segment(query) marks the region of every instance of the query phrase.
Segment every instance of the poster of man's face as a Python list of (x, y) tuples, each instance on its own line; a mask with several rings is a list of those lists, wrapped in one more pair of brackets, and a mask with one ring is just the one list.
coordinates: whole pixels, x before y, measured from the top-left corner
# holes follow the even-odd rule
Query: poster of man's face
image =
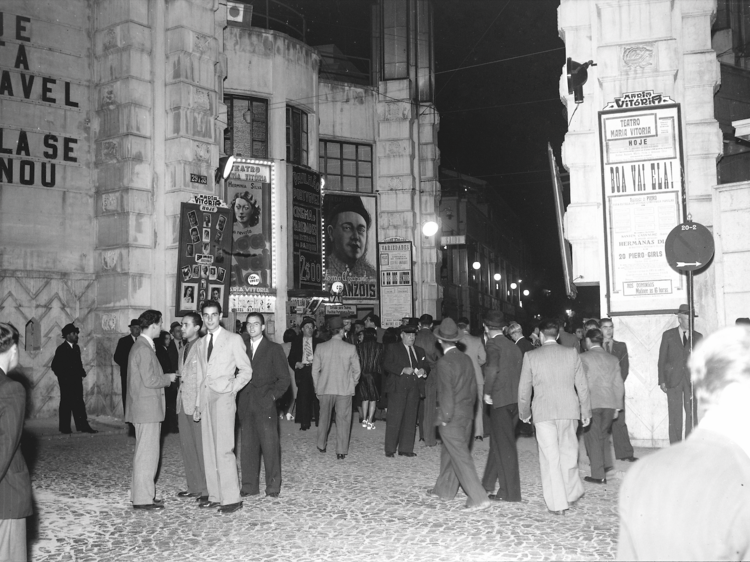
[(323, 212), (326, 220), (325, 230), (326, 242), (326, 280), (328, 284), (338, 280), (343, 281), (357, 281), (377, 284), (377, 273), (375, 267), (377, 256), (374, 223), (376, 212), (374, 197), (337, 194), (330, 193), (325, 195)]

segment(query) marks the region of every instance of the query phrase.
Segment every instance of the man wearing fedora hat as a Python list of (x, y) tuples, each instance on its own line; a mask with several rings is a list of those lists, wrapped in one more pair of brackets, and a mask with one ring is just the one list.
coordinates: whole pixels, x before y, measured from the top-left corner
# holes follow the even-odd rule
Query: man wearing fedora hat
[[(689, 308), (688, 304), (681, 304), (676, 314), (678, 322), (678, 327), (667, 330), (663, 333), (659, 352), (658, 367), (658, 380), (661, 390), (667, 394), (668, 407), (669, 437), (670, 444), (681, 441), (683, 437), (683, 422), (682, 413), (683, 407), (685, 412), (685, 438), (691, 432), (693, 424), (692, 413), (692, 401), (689, 370), (687, 365), (691, 350), (691, 342), (694, 346), (703, 337), (701, 333), (693, 331), (691, 336), (689, 332)], [(693, 310), (694, 318), (698, 315)]]
[(326, 227), (328, 242), (327, 246), (326, 269), (327, 274), (338, 279), (347, 274), (355, 278), (364, 278), (373, 279), (377, 277), (377, 273), (375, 269), (368, 261), (366, 256), (369, 232), (371, 225), (371, 217), (359, 196), (346, 196), (339, 204), (334, 207), (328, 216)]
[(72, 411), (77, 431), (88, 433), (98, 433), (88, 424), (83, 394), (82, 380), (87, 376), (82, 364), (81, 351), (78, 345), (78, 338), (79, 330), (72, 322), (63, 327), (62, 336), (65, 341), (57, 348), (51, 366), (52, 370), (58, 379), (60, 390), (59, 423), (59, 431), (64, 434), (71, 434), (70, 416)]
[(385, 453), (387, 457), (394, 457), (397, 447), (399, 456), (415, 457), (417, 453), (413, 453), (420, 396), (424, 391), (425, 380), (430, 370), (425, 352), (422, 348), (414, 345), (419, 326), (418, 321), (411, 321), (401, 327), (400, 341), (386, 346), (383, 361), (383, 368), (387, 376), (386, 391), (388, 395), (388, 406), (386, 418)]
[(465, 509), (473, 511), (488, 508), (491, 503), (478, 478), (469, 447), (471, 443), (475, 404), (477, 399), (477, 386), (472, 361), (455, 346), (461, 335), (456, 323), (447, 316), (435, 330), (435, 334), (443, 350), (443, 355), (436, 364), (438, 406), (437, 419), (443, 444), (441, 454), (440, 472), (434, 487), (426, 492), (430, 495), (435, 495), (443, 499), (453, 499), (457, 493), (460, 484), (468, 497)]
[(140, 324), (137, 318), (131, 320), (129, 327), (130, 334), (119, 339), (114, 355), (114, 361), (120, 368), (121, 388), (121, 392), (123, 408), (123, 415), (125, 415), (126, 407), (127, 383), (127, 378), (128, 358), (130, 351), (141, 332)]
[(295, 422), (300, 424), (300, 430), (304, 431), (309, 429), (313, 420), (318, 421), (319, 415), (319, 403), (316, 397), (311, 372), (314, 354), (317, 347), (321, 342), (314, 334), (316, 326), (313, 318), (305, 315), (300, 326), (301, 334), (292, 341), (287, 363), (294, 370), (297, 389)]
[(336, 445), (337, 459), (343, 460), (348, 453), (351, 428), (352, 400), (361, 372), (359, 357), (355, 346), (343, 341), (344, 331), (343, 319), (339, 316), (334, 316), (327, 323), (332, 336), (329, 341), (319, 344), (314, 354), (312, 373), (314, 388), (320, 404), (320, 419), (317, 438), (317, 449), (325, 454), (332, 409), (336, 409)]

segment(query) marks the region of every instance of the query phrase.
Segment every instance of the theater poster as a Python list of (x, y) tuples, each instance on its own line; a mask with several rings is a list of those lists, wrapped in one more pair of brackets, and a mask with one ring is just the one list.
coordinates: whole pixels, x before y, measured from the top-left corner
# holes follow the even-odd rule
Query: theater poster
[(376, 200), (374, 196), (351, 195), (336, 192), (324, 194), (323, 204), (325, 252), (324, 263), (325, 268), (324, 277), (325, 290), (330, 290), (332, 284), (338, 281), (343, 283), (342, 303), (347, 304), (369, 304), (378, 298), (377, 254), (376, 225)]
[(272, 206), (272, 191), (273, 163), (239, 158), (235, 162), (230, 175), (226, 182), (226, 200), (231, 212), (231, 232), (233, 241), (230, 282), (232, 294), (271, 293), (274, 289), (272, 256), (273, 251)]
[(291, 175), (292, 189), (292, 225), (293, 285), (295, 289), (304, 289), (321, 290), (323, 281), (322, 272), (321, 213), (321, 178), (319, 173), (297, 166), (293, 166)]
[(230, 281), (231, 253), (232, 242), (231, 231), (231, 213), (225, 202), (212, 195), (197, 195), (188, 202), (181, 204), (178, 261), (178, 269), (176, 281), (176, 316), (183, 316), (188, 312), (200, 310), (203, 301), (210, 299), (221, 303), (223, 311), (227, 312)]
[(673, 312), (680, 304), (687, 301), (685, 277), (670, 268), (664, 253), (665, 241), (670, 231), (683, 220), (684, 193), (680, 106), (666, 96), (649, 91), (626, 93), (606, 106), (599, 114), (607, 277), (608, 308), (611, 315)]

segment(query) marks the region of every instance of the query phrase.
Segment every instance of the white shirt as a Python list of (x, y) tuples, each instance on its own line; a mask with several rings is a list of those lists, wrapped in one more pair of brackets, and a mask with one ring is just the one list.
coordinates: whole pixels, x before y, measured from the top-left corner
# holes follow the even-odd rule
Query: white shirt
[(142, 337), (145, 338), (150, 345), (153, 351), (155, 352), (155, 345), (153, 340), (148, 336), (144, 334), (141, 334)]
[(208, 346), (212, 341), (212, 353), (215, 346), (220, 333), (224, 331), (220, 324), (217, 329), (213, 332), (208, 332), (207, 336), (208, 340), (206, 344), (206, 359), (208, 362)]

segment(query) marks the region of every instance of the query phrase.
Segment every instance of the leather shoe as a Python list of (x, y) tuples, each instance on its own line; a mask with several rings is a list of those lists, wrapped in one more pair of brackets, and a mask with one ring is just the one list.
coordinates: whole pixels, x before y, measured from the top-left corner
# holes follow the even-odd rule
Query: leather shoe
[(83, 433), (95, 434), (98, 433), (98, 430), (96, 430), (90, 427), (87, 428), (83, 429), (80, 431)]
[(279, 496), (279, 492), (273, 492), (271, 493), (266, 493), (266, 497), (274, 498), (278, 498)]
[(164, 504), (164, 499), (162, 498), (154, 498), (153, 501), (153, 503), (158, 504)]
[(209, 496), (207, 495), (203, 496), (200, 496), (195, 500), (199, 503), (204, 502), (209, 500)]
[(514, 500), (504, 498), (496, 494), (489, 494), (488, 498), (493, 501), (516, 502), (521, 502), (521, 500), (520, 499)]
[(481, 436), (476, 436), (475, 439), (475, 441), (483, 441), (483, 437)]
[(638, 458), (633, 456), (629, 456), (631, 457), (626, 457), (618, 460), (621, 460), (629, 462), (634, 462), (638, 460)]
[(243, 507), (243, 502), (237, 502), (237, 503), (221, 505), (217, 511), (223, 514), (227, 514), (232, 513), (237, 511)]
[(246, 497), (259, 495), (259, 492), (249, 492), (241, 491), (240, 494), (241, 497)]
[(164, 504), (153, 503), (151, 504), (135, 504), (134, 503), (133, 508), (139, 510), (155, 510), (164, 509)]
[(589, 476), (585, 476), (587, 477), (584, 477), (584, 481), (591, 483), (598, 484), (605, 484), (607, 483), (606, 478), (601, 479), (595, 478)]
[(562, 516), (564, 516), (566, 510), (547, 510), (551, 513), (555, 515)]
[(70, 430), (60, 430), (61, 435), (62, 434), (66, 434), (67, 435), (72, 434), (72, 431)]
[(300, 427), (300, 431), (305, 431), (310, 429), (310, 425), (301, 425)]
[(412, 457), (416, 457), (417, 455), (416, 453), (410, 452), (399, 452), (398, 454), (399, 456)]
[(188, 491), (181, 491), (177, 493), (177, 497), (184, 499), (191, 498), (198, 498), (202, 495), (199, 493), (192, 493)]
[(485, 501), (481, 503), (471, 506), (466, 506), (463, 511), (467, 512), (471, 512), (484, 510), (489, 508), (491, 506), (491, 502), (489, 501)]
[(346, 455), (347, 454), (337, 454), (337, 458), (338, 460), (342, 460), (345, 459)]
[(389, 458), (393, 458), (395, 455), (395, 453), (385, 453), (385, 456)]
[(327, 448), (324, 448), (322, 449), (318, 447), (317, 448), (320, 453), (326, 453)]
[(211, 502), (213, 501), (205, 500), (207, 501), (200, 502), (198, 505), (199, 508), (212, 508), (217, 507), (221, 505), (219, 502)]

